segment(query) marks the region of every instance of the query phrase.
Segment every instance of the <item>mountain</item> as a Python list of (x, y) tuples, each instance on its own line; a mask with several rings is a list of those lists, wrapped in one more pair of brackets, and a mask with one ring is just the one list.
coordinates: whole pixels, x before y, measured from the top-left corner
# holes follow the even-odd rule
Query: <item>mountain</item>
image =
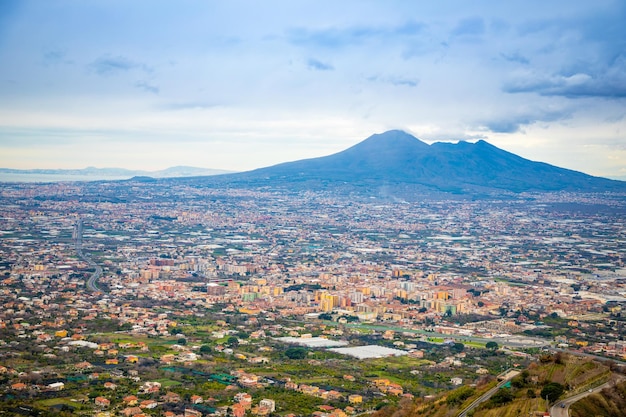
[(475, 143), (463, 142), (455, 143), (436, 143), (429, 145), (403, 131), (393, 130), (380, 134), (376, 134), (345, 150), (328, 156), (285, 163), (242, 173), (220, 176), (218, 181), (233, 184), (280, 186), (292, 188), (344, 188), (351, 187), (371, 191), (382, 188), (418, 192), (428, 191), (461, 194), (481, 194), (559, 191), (599, 192), (606, 191), (626, 191), (626, 182), (601, 178), (539, 162), (534, 162), (498, 148), (482, 140)]
[(0, 182), (10, 182), (14, 181), (37, 182), (74, 181), (86, 181), (127, 179), (139, 176), (159, 178), (202, 176), (218, 175), (233, 172), (229, 171), (183, 166), (177, 166), (162, 170), (154, 171), (132, 170), (120, 168), (101, 168), (89, 167), (82, 169), (31, 169), (27, 170), (0, 168)]

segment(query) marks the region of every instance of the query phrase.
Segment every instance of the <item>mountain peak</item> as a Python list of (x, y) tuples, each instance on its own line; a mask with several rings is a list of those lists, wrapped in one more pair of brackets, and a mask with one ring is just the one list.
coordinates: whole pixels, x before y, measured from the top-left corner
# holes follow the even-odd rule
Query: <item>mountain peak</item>
[(372, 142), (384, 144), (386, 146), (412, 146), (421, 145), (428, 146), (427, 144), (421, 141), (414, 136), (402, 130), (390, 130), (382, 133), (372, 135), (363, 141), (356, 145), (357, 146), (368, 143), (372, 143)]
[(353, 186), (360, 190), (377, 190), (380, 186), (386, 189), (413, 190), (460, 193), (518, 193), (528, 191), (593, 191), (626, 190), (626, 183), (600, 178), (538, 162), (531, 161), (501, 149), (482, 140), (475, 143), (465, 142), (453, 143), (439, 142), (429, 145), (401, 130), (392, 130), (373, 135), (344, 151), (323, 157), (285, 163), (244, 173), (223, 177), (250, 183), (283, 184), (292, 187), (305, 185), (327, 187), (333, 184), (339, 187)]

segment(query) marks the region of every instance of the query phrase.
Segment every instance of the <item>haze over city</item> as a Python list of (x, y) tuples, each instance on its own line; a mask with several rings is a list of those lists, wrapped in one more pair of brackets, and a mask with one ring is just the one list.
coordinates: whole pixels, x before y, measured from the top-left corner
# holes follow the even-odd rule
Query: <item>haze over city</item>
[(0, 166), (7, 168), (82, 168), (89, 166), (155, 170), (177, 165), (195, 166), (239, 171), (338, 152), (373, 134), (390, 129), (402, 129), (427, 142), (483, 139), (524, 157), (600, 176), (618, 178), (626, 176), (624, 97), (626, 93), (624, 3), (619, 1), (539, 2), (517, 1), (504, 3), (447, 1), (443, 3), (383, 2), (199, 2), (94, 1), (83, 3), (61, 1), (3, 1), (0, 7), (0, 58), (4, 64), (0, 69)]

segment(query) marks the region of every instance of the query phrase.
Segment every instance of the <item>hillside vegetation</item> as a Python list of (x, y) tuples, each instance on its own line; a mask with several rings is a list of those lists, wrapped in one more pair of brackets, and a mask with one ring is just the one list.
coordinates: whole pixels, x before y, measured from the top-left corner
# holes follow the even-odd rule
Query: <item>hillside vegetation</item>
[(570, 417), (577, 417), (599, 416), (616, 417), (626, 417), (626, 382), (623, 382), (613, 387), (605, 389), (598, 393), (593, 394), (577, 402), (570, 407)]
[[(503, 387), (487, 401), (468, 414), (474, 417), (512, 417), (532, 415), (547, 411), (546, 396), (551, 404), (559, 399), (582, 392), (607, 381), (611, 374), (609, 367), (596, 361), (562, 353), (550, 355), (546, 354), (510, 381), (510, 386)], [(419, 399), (415, 401), (403, 401), (396, 407), (386, 407), (373, 414), (374, 417), (400, 417), (407, 416), (442, 417), (455, 416), (493, 385), (472, 388), (462, 387), (430, 401)], [(626, 410), (626, 383), (610, 393), (602, 396), (593, 394), (581, 407), (579, 414), (571, 414), (578, 417), (599, 416), (626, 416), (626, 411), (621, 414), (612, 414), (612, 410), (618, 408)]]

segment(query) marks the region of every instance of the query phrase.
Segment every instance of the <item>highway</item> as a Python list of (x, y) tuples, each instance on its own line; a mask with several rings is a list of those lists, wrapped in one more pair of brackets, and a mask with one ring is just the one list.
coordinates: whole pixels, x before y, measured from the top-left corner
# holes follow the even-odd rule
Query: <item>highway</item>
[[(490, 399), (494, 394), (514, 377), (519, 373), (514, 374), (510, 374), (508, 378), (503, 380), (480, 397), (471, 403), (468, 407), (458, 414), (458, 417), (466, 417), (469, 412), (484, 402)], [(501, 375), (505, 375), (511, 371), (511, 369), (506, 371)]]
[(94, 292), (99, 292), (100, 290), (97, 285), (97, 281), (101, 276), (103, 272), (102, 267), (98, 265), (89, 257), (84, 254), (82, 250), (82, 233), (83, 229), (82, 224), (82, 220), (78, 219), (74, 231), (75, 249), (77, 254), (80, 259), (88, 263), (88, 265), (95, 269), (91, 276), (88, 280), (86, 284), (88, 290)]
[(608, 388), (623, 380), (623, 377), (618, 377), (608, 381), (604, 384), (597, 387), (576, 395), (567, 398), (556, 402), (550, 409), (550, 417), (569, 417), (569, 407), (573, 404), (581, 399), (594, 393), (598, 393), (605, 388)]

